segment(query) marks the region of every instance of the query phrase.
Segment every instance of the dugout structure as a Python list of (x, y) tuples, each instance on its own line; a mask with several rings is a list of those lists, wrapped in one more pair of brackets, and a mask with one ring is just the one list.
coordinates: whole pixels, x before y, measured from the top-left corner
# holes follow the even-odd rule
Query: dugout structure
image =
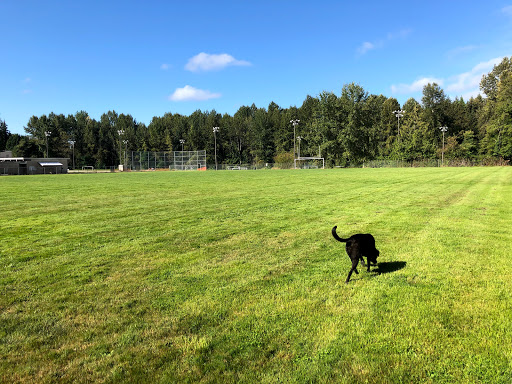
[[(317, 168), (319, 167), (315, 165), (318, 163), (318, 165), (321, 159), (322, 163), (322, 169), (325, 169), (325, 162), (323, 157), (299, 157), (295, 159), (294, 160), (294, 168), (297, 168), (297, 164), (299, 161), (299, 167), (300, 169), (301, 160), (305, 166), (303, 167), (306, 168)], [(314, 166), (308, 165), (306, 164), (311, 164)]]

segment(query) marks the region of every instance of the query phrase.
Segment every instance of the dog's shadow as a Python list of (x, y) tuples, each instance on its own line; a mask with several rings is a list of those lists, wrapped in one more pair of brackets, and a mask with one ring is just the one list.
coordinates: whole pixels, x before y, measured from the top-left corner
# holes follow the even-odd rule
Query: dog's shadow
[(395, 272), (405, 268), (407, 263), (403, 261), (394, 261), (390, 262), (379, 262), (376, 269), (374, 269), (371, 271), (379, 274), (383, 274)]

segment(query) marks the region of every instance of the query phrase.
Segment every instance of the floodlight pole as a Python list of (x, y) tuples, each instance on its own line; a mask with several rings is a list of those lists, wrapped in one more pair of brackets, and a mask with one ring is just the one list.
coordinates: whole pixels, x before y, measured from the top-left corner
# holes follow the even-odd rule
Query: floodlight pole
[(126, 170), (127, 164), (127, 146), (128, 140), (123, 140), (123, 142), (125, 146), (124, 156), (124, 160), (123, 164), (124, 166), (123, 170), (127, 171)]
[(217, 126), (218, 127), (213, 127), (214, 138), (215, 142), (215, 164), (216, 170), (218, 170), (217, 159), (217, 150), (216, 137), (216, 133), (219, 131), (219, 127)]
[(46, 139), (46, 158), (50, 157), (49, 156), (49, 151), (48, 144), (49, 138), (51, 134), (51, 131), (46, 131), (44, 132)]
[(184, 150), (184, 146), (185, 140), (183, 139), (181, 139), (179, 140), (181, 145), (182, 145), (182, 153)]
[(119, 136), (119, 164), (122, 164), (123, 160), (122, 162), (121, 144), (121, 136), (124, 135), (125, 131), (121, 129), (117, 131)]
[(442, 165), (444, 165), (444, 152), (445, 144), (444, 146), (445, 138), (445, 132), (447, 132), (448, 128), (445, 126), (439, 128), (442, 132), (443, 136), (442, 153)]
[(71, 146), (72, 147), (73, 161), (73, 169), (75, 169), (75, 152), (74, 148), (75, 142), (74, 140), (69, 140), (68, 142)]
[(404, 116), (405, 111), (403, 110), (396, 110), (392, 112), (394, 113), (398, 120), (398, 136), (400, 136), (400, 118)]
[(294, 160), (294, 164), (295, 164), (294, 168), (296, 168), (296, 161), (295, 163), (296, 155), (296, 127), (300, 121), (299, 119), (294, 119), (289, 122), (293, 125), (294, 129), (294, 141), (293, 139), (294, 145), (294, 154), (293, 152)]

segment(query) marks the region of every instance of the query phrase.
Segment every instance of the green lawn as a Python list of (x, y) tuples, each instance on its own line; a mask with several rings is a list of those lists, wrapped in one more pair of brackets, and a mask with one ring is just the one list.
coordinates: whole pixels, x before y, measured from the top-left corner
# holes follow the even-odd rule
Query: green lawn
[[(170, 172), (0, 177), (0, 380), (4, 382), (107, 382), (183, 382), (270, 383), (274, 382), (407, 383), (512, 383), (512, 167), (486, 168), (350, 169), (327, 170)], [(374, 234), (380, 254), (379, 263), (369, 274), (362, 267), (347, 285), (343, 283), (351, 264), (342, 244), (332, 238), (330, 231), (335, 224), (341, 237), (362, 231)]]

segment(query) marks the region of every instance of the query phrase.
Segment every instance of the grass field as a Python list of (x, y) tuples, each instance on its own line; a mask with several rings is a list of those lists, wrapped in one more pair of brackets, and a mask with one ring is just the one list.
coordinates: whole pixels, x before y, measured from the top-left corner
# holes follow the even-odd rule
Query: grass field
[[(512, 167), (486, 168), (365, 169), (276, 171), (170, 172), (10, 177), (0, 177), (0, 378), (3, 383), (140, 382), (163, 383), (182, 382), (268, 383), (275, 382), (406, 383), (512, 383)], [(341, 236), (359, 232), (373, 233), (380, 251), (379, 266), (368, 273), (362, 267), (347, 285), (344, 281), (351, 265), (343, 245), (332, 238), (330, 231), (335, 224)]]

